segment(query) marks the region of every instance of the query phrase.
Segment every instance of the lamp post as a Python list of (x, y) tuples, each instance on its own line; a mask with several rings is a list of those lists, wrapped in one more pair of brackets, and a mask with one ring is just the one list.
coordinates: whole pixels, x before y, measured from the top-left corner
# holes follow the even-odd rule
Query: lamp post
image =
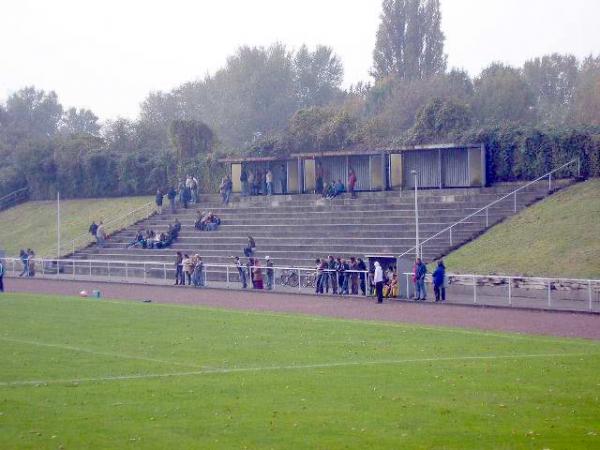
[(411, 170), (411, 173), (414, 177), (414, 191), (415, 213), (415, 225), (416, 229), (415, 234), (415, 243), (416, 257), (419, 258), (421, 257), (420, 247), (419, 232), (419, 222), (418, 199), (418, 172), (415, 170)]

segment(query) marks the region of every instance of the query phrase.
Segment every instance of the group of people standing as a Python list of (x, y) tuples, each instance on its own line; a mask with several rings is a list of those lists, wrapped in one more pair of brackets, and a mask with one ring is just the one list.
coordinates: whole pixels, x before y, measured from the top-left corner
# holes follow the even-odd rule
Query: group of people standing
[[(418, 256), (413, 267), (413, 280), (415, 293), (413, 299), (415, 301), (426, 301), (427, 297), (427, 291), (425, 281), (427, 270), (427, 266)], [(445, 302), (446, 298), (446, 288), (448, 285), (448, 281), (445, 270), (445, 266), (443, 260), (439, 260), (437, 263), (436, 268), (432, 274), (432, 282), (434, 290), (435, 302)]]
[[(260, 169), (252, 170), (245, 167), (242, 167), (240, 175), (240, 180), (242, 187), (242, 196), (273, 195), (275, 187), (274, 184), (274, 174), (270, 167), (264, 170), (264, 171)], [(287, 194), (287, 178), (285, 165), (282, 164), (280, 168), (279, 179), (282, 194)]]
[(269, 256), (265, 256), (265, 273), (266, 277), (263, 277), (263, 268), (260, 262), (260, 259), (252, 256), (248, 257), (246, 263), (243, 263), (240, 257), (236, 256), (234, 259), (236, 268), (238, 272), (238, 277), (243, 289), (248, 288), (248, 282), (250, 282), (253, 289), (263, 289), (272, 290), (274, 286), (274, 266), (273, 262)]
[(192, 285), (195, 287), (205, 287), (205, 268), (201, 257), (197, 254), (190, 256), (181, 252), (177, 252), (176, 255), (175, 266), (176, 270), (175, 279), (175, 285), (185, 286), (187, 281), (187, 285)]
[(35, 252), (30, 248), (26, 249), (28, 250), (21, 249), (19, 253), (19, 259), (21, 260), (23, 268), (21, 274), (20, 272), (19, 277), (34, 277), (36, 269), (35, 266)]
[(316, 270), (315, 293), (320, 294), (329, 293), (330, 287), (333, 295), (358, 295), (360, 287), (361, 294), (366, 296), (366, 286), (367, 266), (363, 259), (352, 257), (347, 260), (340, 257), (335, 258), (331, 255), (326, 258), (320, 258), (316, 259)]

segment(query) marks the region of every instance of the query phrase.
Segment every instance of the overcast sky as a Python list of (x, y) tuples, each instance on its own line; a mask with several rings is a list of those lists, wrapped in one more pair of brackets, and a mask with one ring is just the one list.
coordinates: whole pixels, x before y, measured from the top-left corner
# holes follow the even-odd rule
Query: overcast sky
[[(12, 92), (27, 85), (56, 91), (63, 105), (91, 108), (102, 120), (119, 116), (135, 118), (142, 99), (152, 90), (169, 90), (186, 81), (200, 78), (222, 66), (239, 45), (267, 45), (278, 40), (295, 49), (305, 42), (310, 46), (320, 43), (332, 46), (341, 57), (345, 68), (345, 86), (368, 78), (381, 4), (381, 0), (167, 0), (50, 0), (2, 0), (0, 22), (0, 98), (3, 102)], [(463, 68), (474, 75), (494, 60), (520, 66), (527, 59), (553, 52), (572, 53), (579, 57), (600, 53), (600, 0), (441, 0), (449, 66)]]

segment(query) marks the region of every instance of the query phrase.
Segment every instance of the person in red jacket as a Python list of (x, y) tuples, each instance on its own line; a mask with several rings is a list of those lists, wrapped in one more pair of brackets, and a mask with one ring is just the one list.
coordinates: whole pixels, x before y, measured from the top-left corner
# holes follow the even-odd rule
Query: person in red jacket
[(353, 169), (349, 169), (348, 184), (348, 191), (351, 195), (352, 198), (356, 198), (355, 187), (356, 181), (357, 183), (357, 178), (355, 173)]

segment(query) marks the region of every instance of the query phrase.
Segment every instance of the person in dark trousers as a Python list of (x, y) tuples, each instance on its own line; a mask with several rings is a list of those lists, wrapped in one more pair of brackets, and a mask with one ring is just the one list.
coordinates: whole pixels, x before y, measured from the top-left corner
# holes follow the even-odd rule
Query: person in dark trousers
[(286, 168), (284, 164), (282, 164), (280, 168), (280, 180), (282, 192), (283, 195), (287, 194), (287, 173)]
[(323, 271), (324, 266), (320, 258), (317, 258), (315, 261), (316, 276), (315, 283), (315, 294), (324, 294), (324, 285), (325, 283), (324, 276), (326, 276)]
[(162, 214), (163, 199), (164, 195), (160, 189), (157, 189), (157, 191), (155, 197), (155, 201), (157, 208), (158, 214)]
[(443, 260), (439, 260), (437, 266), (432, 275), (434, 288), (435, 298), (435, 302), (443, 302), (446, 300), (445, 285), (445, 266)]
[(95, 222), (96, 221), (93, 221), (88, 230), (91, 235), (95, 238), (96, 238), (96, 233), (98, 226)]
[(356, 198), (355, 187), (357, 180), (356, 174), (355, 173), (353, 169), (350, 169), (348, 179), (348, 191), (351, 195), (351, 198)]
[(181, 252), (177, 252), (176, 255), (175, 267), (176, 269), (175, 281), (174, 285), (185, 285), (185, 281), (183, 273), (183, 256)]
[(413, 275), (413, 278), (415, 286), (415, 301), (425, 301), (427, 296), (425, 285), (425, 278), (427, 271), (426, 265), (422, 262), (421, 258), (416, 258)]
[(177, 193), (174, 187), (171, 187), (167, 193), (167, 197), (169, 201), (170, 209), (170, 210), (173, 215), (176, 211), (176, 199)]
[(242, 187), (242, 196), (247, 196), (249, 195), (248, 182), (248, 175), (245, 168), (242, 168), (241, 171), (240, 176), (240, 180)]
[(363, 296), (367, 295), (366, 294), (366, 273), (364, 273), (367, 269), (366, 265), (362, 258), (358, 258), (357, 270), (362, 271), (359, 275), (360, 283), (360, 288)]
[(22, 263), (23, 267), (23, 269), (19, 276), (20, 277), (25, 276), (23, 275), (29, 276), (29, 256), (27, 252), (21, 248), (19, 257)]
[(3, 278), (5, 270), (4, 267), (2, 260), (0, 260), (0, 292), (4, 292)]
[(243, 251), (245, 256), (247, 257), (251, 257), (255, 250), (256, 246), (254, 239), (250, 236), (248, 236), (248, 242), (247, 247), (245, 247)]
[(330, 255), (328, 258), (328, 267), (329, 271), (327, 275), (332, 287), (332, 294), (336, 296), (338, 291), (337, 276), (337, 263), (333, 256)]
[(272, 290), (273, 288), (274, 275), (274, 271), (273, 267), (274, 265), (269, 256), (265, 256), (266, 262), (266, 286), (267, 290)]
[(377, 298), (377, 303), (383, 303), (383, 291), (384, 279), (383, 270), (379, 262), (375, 261), (374, 265), (375, 267), (374, 276), (374, 280)]
[(235, 256), (235, 263), (239, 276), (239, 280), (242, 285), (242, 288), (245, 289), (247, 288), (247, 283), (246, 270), (244, 266), (241, 262), (239, 257)]

